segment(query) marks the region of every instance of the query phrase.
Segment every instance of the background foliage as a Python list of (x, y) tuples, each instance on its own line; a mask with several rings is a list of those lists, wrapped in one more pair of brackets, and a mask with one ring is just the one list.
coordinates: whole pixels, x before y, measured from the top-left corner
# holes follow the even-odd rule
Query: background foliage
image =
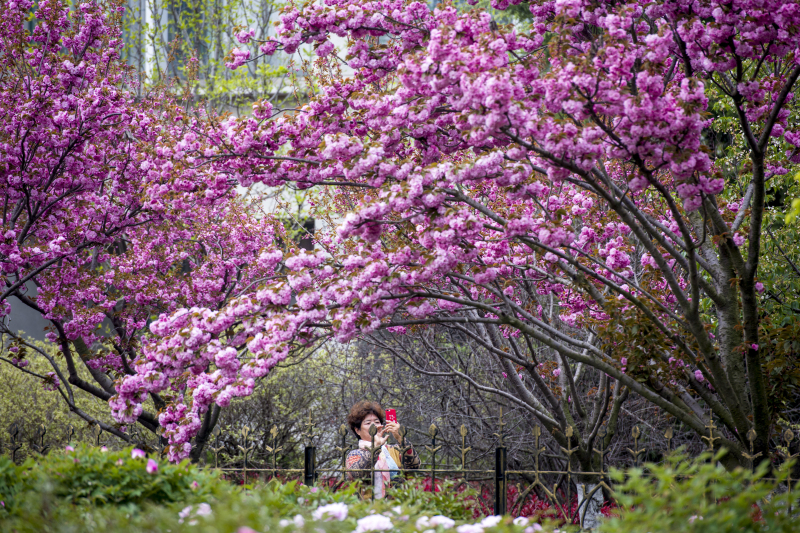
[[(46, 390), (42, 379), (29, 373), (22, 372), (8, 363), (0, 361), (0, 382), (2, 389), (0, 396), (0, 450), (8, 453), (12, 446), (11, 430), (15, 428), (19, 432), (16, 440), (20, 447), (15, 457), (22, 461), (32, 453), (41, 452), (42, 432), (44, 427), (44, 444), (50, 449), (63, 449), (68, 443), (97, 443), (97, 427), (89, 425), (82, 419), (69, 411), (67, 404), (56, 393)], [(87, 394), (75, 395), (78, 407), (109, 424), (114, 424), (107, 403)], [(44, 375), (53, 369), (44, 358), (34, 353), (26, 353), (29, 364), (25, 369), (40, 375)], [(57, 351), (51, 343), (29, 341), (52, 356), (57, 358)], [(112, 447), (119, 447), (123, 442), (104, 434), (100, 437), (102, 443)], [(90, 379), (88, 371), (81, 366), (78, 373), (85, 379)], [(2, 350), (0, 357), (10, 359), (14, 354)]]

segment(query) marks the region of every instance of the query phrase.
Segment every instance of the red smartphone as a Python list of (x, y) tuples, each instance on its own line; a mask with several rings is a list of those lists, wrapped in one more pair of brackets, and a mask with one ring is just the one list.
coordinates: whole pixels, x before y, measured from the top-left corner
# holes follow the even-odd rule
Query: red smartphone
[(386, 412), (386, 421), (388, 422), (392, 422), (397, 423), (396, 410), (394, 409), (387, 409)]

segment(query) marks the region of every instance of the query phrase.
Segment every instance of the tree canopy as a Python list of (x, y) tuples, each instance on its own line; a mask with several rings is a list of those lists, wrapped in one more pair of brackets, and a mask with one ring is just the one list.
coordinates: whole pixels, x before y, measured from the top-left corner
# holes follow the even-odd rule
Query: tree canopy
[[(660, 1), (543, 0), (529, 2), (530, 23), (499, 25), (485, 9), (460, 10), (447, 1), (432, 9), (425, 2), (329, 0), (285, 5), (275, 36), (256, 41), (251, 30), (237, 35), (249, 48), (232, 50), (228, 67), (235, 69), (253, 60), (254, 42), (265, 55), (313, 47), (326, 74), (306, 103), (291, 110), (256, 101), (249, 116), (222, 118), (171, 111), (156, 122), (123, 109), (72, 108), (71, 125), (95, 116), (96, 150), (76, 124), (62, 136), (81, 148), (81, 165), (103, 164), (102, 171), (81, 172), (95, 196), (64, 214), (64, 230), (49, 220), (39, 240), (25, 236), (35, 227), (36, 192), (54, 171), (32, 173), (38, 183), (31, 193), (22, 174), (36, 133), (61, 126), (42, 120), (6, 132), (4, 181), (19, 213), (2, 252), (9, 295), (29, 276), (49, 269), (43, 288), (60, 286), (68, 254), (90, 263), (90, 250), (112, 244), (114, 232), (136, 235), (140, 222), (164, 232), (140, 231), (146, 265), (174, 265), (183, 251), (173, 244), (182, 224), (192, 224), (204, 243), (220, 234), (212, 227), (235, 210), (229, 187), (261, 185), (325, 190), (328, 209), (342, 216), (339, 227), (318, 233), (314, 251), (299, 250), (263, 231), (244, 244), (238, 227), (218, 247), (230, 261), (217, 263), (208, 246), (200, 254), (213, 273), (198, 292), (175, 299), (171, 277), (131, 287), (146, 313), (161, 313), (113, 389), (110, 404), (119, 423), (136, 421), (147, 396), (162, 401), (159, 417), (172, 459), (185, 458), (215, 409), (252, 392), (253, 383), (292, 354), (306, 352), (330, 338), (343, 343), (381, 331), (404, 336), (426, 327), (453, 328), (504, 361), (513, 397), (554, 434), (579, 419), (581, 448), (590, 458), (600, 428), (608, 422), (609, 400), (586, 409), (574, 383), (583, 369), (590, 369), (603, 399), (632, 391), (701, 435), (711, 417), (723, 428), (719, 443), (729, 449), (728, 464), (748, 464), (749, 435), (766, 458), (779, 404), (771, 401), (777, 367), (796, 370), (791, 340), (794, 311), (784, 303), (796, 290), (762, 274), (770, 228), (790, 236), (774, 214), (776, 200), (800, 154), (793, 90), (800, 72), (800, 4), (778, 0), (715, 1)], [(22, 56), (3, 55), (13, 65), (54, 58), (48, 80), (65, 79), (38, 117), (71, 102), (62, 92), (89, 91), (103, 80), (73, 73), (82, 63), (62, 61), (60, 47), (78, 43), (92, 66), (108, 63), (93, 42), (112, 30), (86, 24), (100, 32), (87, 39), (83, 30)], [(90, 335), (76, 308), (65, 307), (63, 329), (67, 338)], [(124, 210), (106, 200), (109, 191), (143, 190), (148, 201), (119, 200)], [(69, 152), (49, 151), (42, 168), (59, 170), (73, 159)], [(793, 247), (781, 256), (769, 255), (794, 278)], [(23, 252), (42, 242), (55, 242), (37, 263)], [(83, 291), (60, 302), (114, 302)], [(785, 322), (767, 317), (767, 296), (780, 305)], [(556, 363), (552, 380), (540, 370), (545, 359)], [(40, 8), (52, 28), (66, 23)], [(128, 130), (151, 148), (124, 141)], [(212, 281), (237, 277), (235, 290)], [(52, 39), (40, 23), (33, 39)], [(335, 37), (347, 38), (347, 50), (336, 50)], [(123, 123), (104, 128), (111, 114)], [(343, 61), (351, 70), (342, 75), (335, 66)], [(143, 277), (142, 263), (128, 272)], [(86, 212), (95, 197), (105, 202)]]

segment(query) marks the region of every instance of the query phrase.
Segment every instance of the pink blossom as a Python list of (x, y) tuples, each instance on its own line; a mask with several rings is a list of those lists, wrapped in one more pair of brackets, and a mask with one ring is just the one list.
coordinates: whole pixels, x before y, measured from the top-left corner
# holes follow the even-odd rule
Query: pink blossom
[(249, 29), (247, 30), (242, 30), (236, 34), (236, 40), (241, 44), (248, 44), (250, 40), (255, 34), (255, 29)]
[(275, 41), (268, 41), (260, 45), (259, 49), (263, 54), (268, 55), (273, 55), (278, 48), (279, 43)]
[(334, 43), (327, 39), (324, 43), (319, 46), (316, 50), (316, 54), (320, 57), (324, 57), (328, 55), (335, 50)]
[(231, 61), (225, 63), (229, 69), (234, 70), (243, 65), (250, 60), (251, 54), (250, 50), (243, 50), (238, 48), (234, 48), (230, 53)]
[(705, 379), (701, 370), (700, 371), (699, 369), (694, 371), (694, 375), (695, 379), (699, 382), (703, 382)]
[[(60, 385), (60, 380), (55, 372), (47, 372), (45, 380), (41, 383), (45, 391), (57, 391)], [(17, 366), (26, 366), (21, 364)], [(27, 366), (27, 361), (25, 361), (25, 362)]]
[(142, 458), (146, 457), (146, 453), (142, 450), (137, 448), (134, 448), (131, 453), (131, 457), (135, 459), (138, 458)]
[(153, 474), (157, 472), (158, 468), (158, 464), (155, 460), (151, 459), (148, 459), (146, 466), (146, 470), (148, 473)]

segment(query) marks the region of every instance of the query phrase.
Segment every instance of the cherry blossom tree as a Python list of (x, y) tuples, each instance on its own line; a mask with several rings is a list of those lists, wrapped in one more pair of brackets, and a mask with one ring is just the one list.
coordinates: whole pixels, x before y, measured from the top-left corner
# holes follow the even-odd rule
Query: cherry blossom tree
[[(568, 0), (530, 2), (532, 21), (528, 29), (496, 25), (486, 11), (459, 12), (447, 2), (432, 10), (421, 2), (332, 0), (285, 7), (276, 40), (261, 43), (261, 53), (290, 52), (309, 42), (326, 61), (347, 60), (353, 76), (321, 85), (319, 94), (292, 114), (259, 102), (248, 119), (222, 121), (209, 139), (208, 164), (234, 174), (240, 183), (345, 189), (354, 203), (335, 234), (320, 237), (315, 251), (263, 256), (280, 274), (222, 308), (164, 315), (150, 326), (157, 339), (147, 358), (154, 373), (159, 359), (206, 362), (227, 349), (221, 368), (239, 366), (224, 388), (210, 380), (167, 407), (174, 457), (182, 457), (203, 413), (246, 380), (263, 376), (276, 361), (331, 336), (343, 343), (382, 329), (398, 334), (429, 324), (481, 325), (497, 332), (504, 358), (526, 369), (538, 390), (568, 395), (572, 370), (582, 364), (649, 401), (698, 434), (708, 435), (709, 415), (720, 428), (715, 445), (727, 448), (727, 465), (750, 465), (748, 433), (755, 434), (755, 452), (768, 458), (774, 414), (768, 408), (768, 375), (762, 366), (771, 349), (760, 304), (763, 221), (769, 181), (788, 172), (798, 158), (793, 91), (800, 69), (796, 35), (800, 27), (800, 6), (779, 0), (611, 2)], [(564, 379), (556, 388), (537, 380), (536, 354), (559, 361)], [(731, 169), (708, 144), (708, 133), (725, 133), (742, 160)], [(169, 379), (144, 383), (119, 398), (131, 409), (143, 392), (160, 392)], [(526, 408), (551, 431), (563, 427), (563, 420), (532, 402)], [(578, 440), (583, 453), (590, 454), (602, 422)], [(349, 47), (339, 59), (330, 36), (349, 37)], [(230, 63), (232, 69), (251, 59), (235, 52)], [(532, 386), (515, 379), (509, 376), (521, 395)]]
[[(5, 124), (0, 137), (0, 189), (4, 198), (0, 258), (4, 281), (0, 296), (0, 330), (6, 363), (41, 378), (44, 387), (59, 394), (75, 414), (126, 441), (132, 440), (127, 427), (135, 423), (154, 433), (161, 434), (160, 412), (183, 389), (177, 375), (170, 375), (172, 389), (138, 397), (134, 408), (117, 410), (119, 425), (107, 424), (81, 409), (75, 401), (76, 394), (88, 394), (109, 401), (113, 409), (133, 381), (114, 382), (126, 374), (149, 382), (156, 378), (148, 372), (140, 336), (153, 316), (195, 306), (215, 309), (257, 280), (272, 275), (271, 267), (257, 261), (258, 255), (281, 244), (282, 224), (271, 216), (258, 216), (251, 207), (237, 198), (230, 176), (193, 161), (204, 147), (190, 126), (198, 120), (167, 85), (137, 100), (132, 90), (127, 67), (120, 60), (119, 5), (85, 2), (71, 11), (66, 3), (48, 0), (35, 6), (36, 26), (31, 34), (23, 28), (32, 2), (12, 2), (0, 15), (0, 41), (3, 46), (0, 103)], [(12, 295), (52, 323), (47, 338), (61, 350), (56, 356), (28, 341), (15, 327), (8, 300)], [(220, 411), (210, 411), (196, 440), (198, 454)], [(28, 363), (31, 357), (44, 357), (53, 371), (36, 375)], [(180, 368), (184, 378), (205, 372), (194, 360), (192, 368)], [(252, 385), (243, 384), (241, 394), (252, 392)]]

